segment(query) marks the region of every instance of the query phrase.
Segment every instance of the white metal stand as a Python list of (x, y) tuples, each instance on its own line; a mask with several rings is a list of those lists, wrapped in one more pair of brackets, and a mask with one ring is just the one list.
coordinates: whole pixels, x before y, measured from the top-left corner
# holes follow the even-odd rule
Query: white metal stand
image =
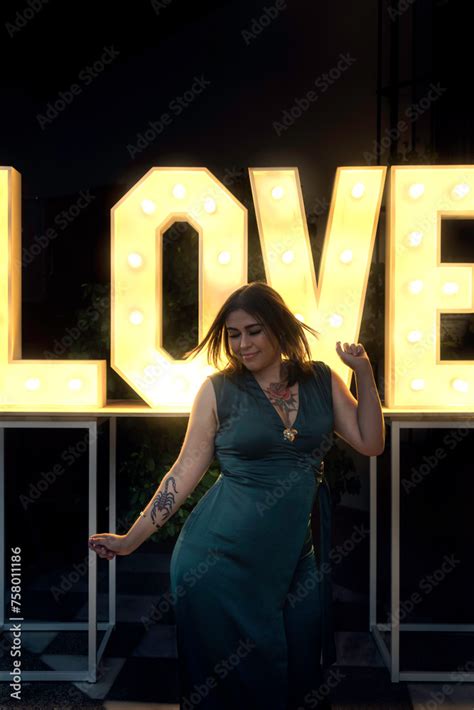
[[(419, 681), (433, 681), (452, 680), (452, 674), (455, 669), (449, 672), (399, 671), (400, 644), (400, 632), (407, 631), (451, 631), (474, 632), (474, 624), (440, 624), (422, 623), (416, 624), (400, 623), (400, 449), (400, 428), (443, 428), (448, 429), (474, 427), (474, 421), (455, 419), (444, 421), (434, 421), (430, 418), (396, 420), (396, 415), (391, 415), (391, 588), (391, 624), (377, 623), (376, 615), (377, 555), (377, 457), (370, 457), (370, 625), (369, 630), (373, 635), (385, 663), (390, 670), (392, 683), (402, 680)], [(391, 631), (390, 651), (380, 631)], [(463, 681), (474, 681), (474, 673), (463, 672)]]
[[(2, 631), (8, 629), (11, 623), (15, 623), (15, 616), (11, 616), (5, 624), (4, 610), (5, 564), (5, 511), (4, 507), (5, 489), (4, 428), (86, 428), (89, 432), (89, 506), (88, 525), (89, 535), (97, 533), (97, 426), (99, 421), (109, 418), (109, 531), (115, 533), (116, 517), (116, 417), (91, 417), (71, 419), (71, 416), (26, 415), (17, 417), (0, 418), (0, 573), (1, 577), (0, 592), (0, 619)], [(88, 671), (34, 671), (22, 670), (22, 678), (26, 680), (84, 680), (90, 682), (97, 682), (97, 668), (113, 628), (116, 622), (116, 557), (109, 562), (109, 616), (108, 621), (97, 623), (97, 554), (89, 548), (88, 613), (88, 622), (21, 622), (21, 630), (51, 631), (88, 630)], [(97, 652), (97, 629), (106, 631)], [(0, 680), (12, 680), (9, 671), (0, 672)]]

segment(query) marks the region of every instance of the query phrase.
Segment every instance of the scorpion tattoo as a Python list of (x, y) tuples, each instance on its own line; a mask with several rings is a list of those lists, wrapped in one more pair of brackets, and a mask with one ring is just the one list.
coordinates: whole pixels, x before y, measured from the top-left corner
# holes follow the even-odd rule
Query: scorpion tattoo
[(175, 493), (177, 493), (175, 478), (171, 476), (165, 481), (164, 491), (160, 491), (155, 497), (151, 511), (151, 518), (155, 526), (156, 511), (165, 511), (163, 521), (169, 517), (171, 513), (172, 507), (175, 501), (175, 498), (173, 493), (168, 491), (169, 484), (172, 483)]

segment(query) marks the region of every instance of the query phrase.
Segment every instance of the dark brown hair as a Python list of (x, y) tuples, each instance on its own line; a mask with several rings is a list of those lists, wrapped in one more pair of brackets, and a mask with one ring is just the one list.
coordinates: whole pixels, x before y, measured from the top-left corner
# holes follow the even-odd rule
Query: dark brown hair
[(231, 377), (241, 374), (248, 370), (242, 362), (236, 358), (230, 347), (226, 330), (226, 319), (231, 312), (242, 309), (255, 317), (272, 332), (279, 342), (283, 358), (287, 365), (288, 387), (312, 374), (311, 353), (304, 329), (319, 337), (319, 332), (298, 320), (293, 314), (277, 291), (262, 281), (254, 281), (239, 288), (229, 296), (218, 312), (205, 337), (196, 347), (186, 352), (185, 357), (200, 352), (208, 343), (208, 362), (218, 370), (221, 351), (223, 349), (228, 361), (227, 365), (221, 372)]

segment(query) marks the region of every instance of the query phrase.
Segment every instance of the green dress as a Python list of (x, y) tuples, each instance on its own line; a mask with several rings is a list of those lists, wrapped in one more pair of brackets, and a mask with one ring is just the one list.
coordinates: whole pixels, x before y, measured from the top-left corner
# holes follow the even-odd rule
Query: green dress
[[(323, 669), (336, 661), (332, 611), (330, 556), (331, 504), (329, 487), (319, 467), (322, 460), (333, 443), (333, 411), (330, 368), (323, 361), (312, 361), (312, 375), (299, 383), (299, 410), (293, 426), (299, 431), (293, 442), (284, 439), (281, 417), (249, 369), (231, 378), (219, 372), (210, 376), (216, 396), (219, 425), (215, 438), (215, 452), (222, 474), (199, 501), (184, 524), (173, 551), (170, 566), (171, 590), (176, 622), (181, 710), (292, 710), (301, 707), (315, 707)], [(319, 505), (321, 550), (313, 549), (310, 514), (317, 497)]]

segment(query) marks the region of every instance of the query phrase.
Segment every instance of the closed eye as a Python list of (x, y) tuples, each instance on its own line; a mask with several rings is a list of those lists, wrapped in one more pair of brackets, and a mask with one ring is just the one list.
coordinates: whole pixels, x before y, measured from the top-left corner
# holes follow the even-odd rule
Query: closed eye
[[(256, 335), (262, 332), (261, 330), (257, 331), (254, 332), (248, 334), (252, 335)], [(232, 339), (239, 336), (237, 335), (239, 334), (236, 334), (228, 336)]]

